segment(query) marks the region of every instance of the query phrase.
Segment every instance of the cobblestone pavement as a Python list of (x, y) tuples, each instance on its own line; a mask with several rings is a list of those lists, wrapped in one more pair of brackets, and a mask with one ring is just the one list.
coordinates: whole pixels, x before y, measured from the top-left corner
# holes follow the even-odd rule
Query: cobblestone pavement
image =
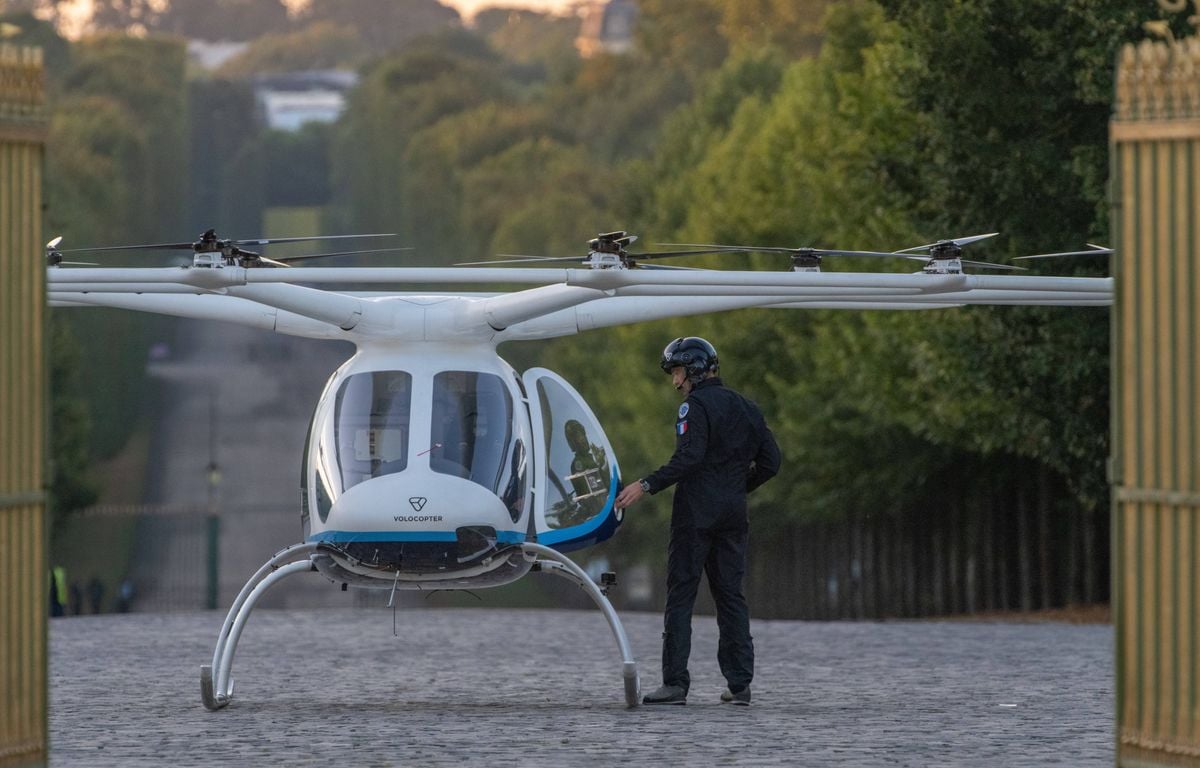
[[(932, 766), (1107, 766), (1113, 763), (1112, 632), (1108, 626), (950, 622), (829, 623), (756, 620), (752, 628), (758, 653), (753, 706), (747, 709), (721, 705), (713, 618), (696, 617), (689, 705), (625, 709), (616, 642), (598, 611), (514, 611), (491, 608), (400, 610), (394, 622), (391, 610), (337, 608), (329, 610), (260, 610), (247, 625), (234, 665), (235, 699), (231, 706), (214, 714), (201, 707), (198, 665), (209, 662), (222, 614), (211, 612), (71, 617), (51, 621), (51, 766), (226, 765), (460, 766), (472, 760), (489, 765), (538, 766)], [(658, 685), (659, 615), (627, 612), (622, 616), (641, 670), (643, 690)]]

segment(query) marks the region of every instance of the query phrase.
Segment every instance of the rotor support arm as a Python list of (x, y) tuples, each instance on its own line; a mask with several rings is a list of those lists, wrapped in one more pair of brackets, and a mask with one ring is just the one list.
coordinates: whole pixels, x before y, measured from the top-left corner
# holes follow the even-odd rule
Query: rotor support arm
[(549, 285), (493, 297), (473, 303), (467, 313), (466, 325), (471, 326), (483, 321), (496, 331), (501, 331), (514, 324), (540, 317), (585, 303), (609, 296), (606, 292), (592, 288), (563, 285)]
[(981, 289), (997, 291), (1017, 291), (1106, 294), (1111, 298), (1114, 288), (1113, 277), (1065, 277), (990, 275), (968, 275), (966, 288), (973, 292)]
[(366, 302), (362, 299), (344, 294), (287, 284), (269, 285), (246, 285), (228, 288), (228, 294), (332, 325), (345, 331), (354, 329), (362, 318)]
[(125, 293), (90, 292), (81, 293), (52, 291), (49, 295), (50, 306), (88, 307), (105, 307), (147, 312), (191, 319), (219, 321), (300, 337), (318, 339), (345, 339), (345, 333), (330, 324), (260, 304), (251, 300), (216, 294)]
[(155, 293), (158, 285), (165, 292), (177, 293), (179, 285), (226, 294), (332, 325), (348, 332), (357, 326), (363, 314), (365, 301), (357, 297), (285, 283), (273, 284), (249, 284), (248, 269), (237, 267), (208, 268), (182, 268), (128, 269), (51, 269), (46, 272), (51, 292), (60, 284), (86, 290), (89, 285), (122, 284), (136, 283), (144, 285), (146, 294)]

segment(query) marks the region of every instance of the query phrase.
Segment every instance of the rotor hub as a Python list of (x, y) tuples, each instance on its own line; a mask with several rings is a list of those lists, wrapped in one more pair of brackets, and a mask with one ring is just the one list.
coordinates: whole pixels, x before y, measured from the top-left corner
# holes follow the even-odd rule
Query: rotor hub
[(961, 274), (963, 269), (961, 260), (962, 248), (959, 244), (953, 241), (940, 241), (929, 248), (929, 260), (921, 271), (927, 274)]
[(626, 247), (638, 239), (636, 235), (631, 235), (624, 231), (617, 231), (606, 233), (602, 233), (588, 242), (589, 253), (586, 263), (593, 269), (628, 269), (636, 266), (627, 253)]
[(815, 249), (807, 248), (793, 250), (791, 258), (792, 270), (796, 272), (821, 272), (821, 267), (822, 259), (821, 255), (817, 253)]

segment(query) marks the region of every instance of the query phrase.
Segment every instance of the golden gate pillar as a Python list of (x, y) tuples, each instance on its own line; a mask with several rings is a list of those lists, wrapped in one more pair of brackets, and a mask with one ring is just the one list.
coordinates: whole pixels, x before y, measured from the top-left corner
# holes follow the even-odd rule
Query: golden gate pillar
[(45, 127), (42, 56), (40, 49), (0, 44), (0, 766), (44, 765), (47, 758), (47, 640), (48, 584), (45, 483), (46, 452), (45, 299), (45, 261), (41, 252), (41, 173)]
[[(1117, 101), (1110, 128), (1116, 292), (1112, 323), (1112, 360), (1113, 595), (1116, 660), (1117, 763), (1122, 766), (1200, 766), (1200, 38), (1175, 40), (1162, 22), (1154, 30), (1168, 39), (1126, 46), (1120, 53), (1117, 71)], [(1181, 11), (1185, 2), (1160, 3), (1166, 10)]]

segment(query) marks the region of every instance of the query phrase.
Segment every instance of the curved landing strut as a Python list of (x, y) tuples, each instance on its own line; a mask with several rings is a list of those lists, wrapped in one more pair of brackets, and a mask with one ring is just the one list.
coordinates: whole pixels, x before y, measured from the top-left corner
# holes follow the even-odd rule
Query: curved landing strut
[[(292, 574), (315, 569), (308, 557), (317, 549), (318, 543), (304, 543), (291, 546), (277, 553), (250, 578), (239, 593), (229, 611), (221, 629), (211, 665), (201, 665), (201, 693), (204, 706), (213, 712), (228, 705), (233, 696), (232, 663), (237, 644), (249, 615), (258, 599), (275, 583)], [(303, 561), (295, 559), (304, 555)]]
[[(234, 601), (221, 628), (211, 665), (201, 665), (201, 695), (205, 708), (214, 711), (229, 705), (233, 695), (232, 664), (237, 645), (250, 613), (261, 596), (274, 584), (295, 573), (316, 570), (309, 557), (318, 548), (318, 543), (306, 543), (291, 546), (277, 553), (250, 578)], [(621, 621), (605, 594), (580, 567), (564, 555), (548, 547), (534, 543), (525, 543), (520, 546), (527, 561), (538, 564), (542, 570), (569, 580), (587, 592), (604, 614), (617, 641), (622, 658), (622, 671), (626, 706), (632, 708), (640, 704), (640, 683), (636, 664)]]
[(627, 707), (634, 708), (640, 703), (640, 683), (636, 664), (625, 631), (618, 615), (605, 594), (579, 566), (564, 555), (553, 549), (536, 543), (525, 543), (520, 546), (526, 558), (541, 566), (541, 570), (564, 578), (575, 583), (588, 594), (602, 611), (617, 641), (622, 658), (625, 700)]

